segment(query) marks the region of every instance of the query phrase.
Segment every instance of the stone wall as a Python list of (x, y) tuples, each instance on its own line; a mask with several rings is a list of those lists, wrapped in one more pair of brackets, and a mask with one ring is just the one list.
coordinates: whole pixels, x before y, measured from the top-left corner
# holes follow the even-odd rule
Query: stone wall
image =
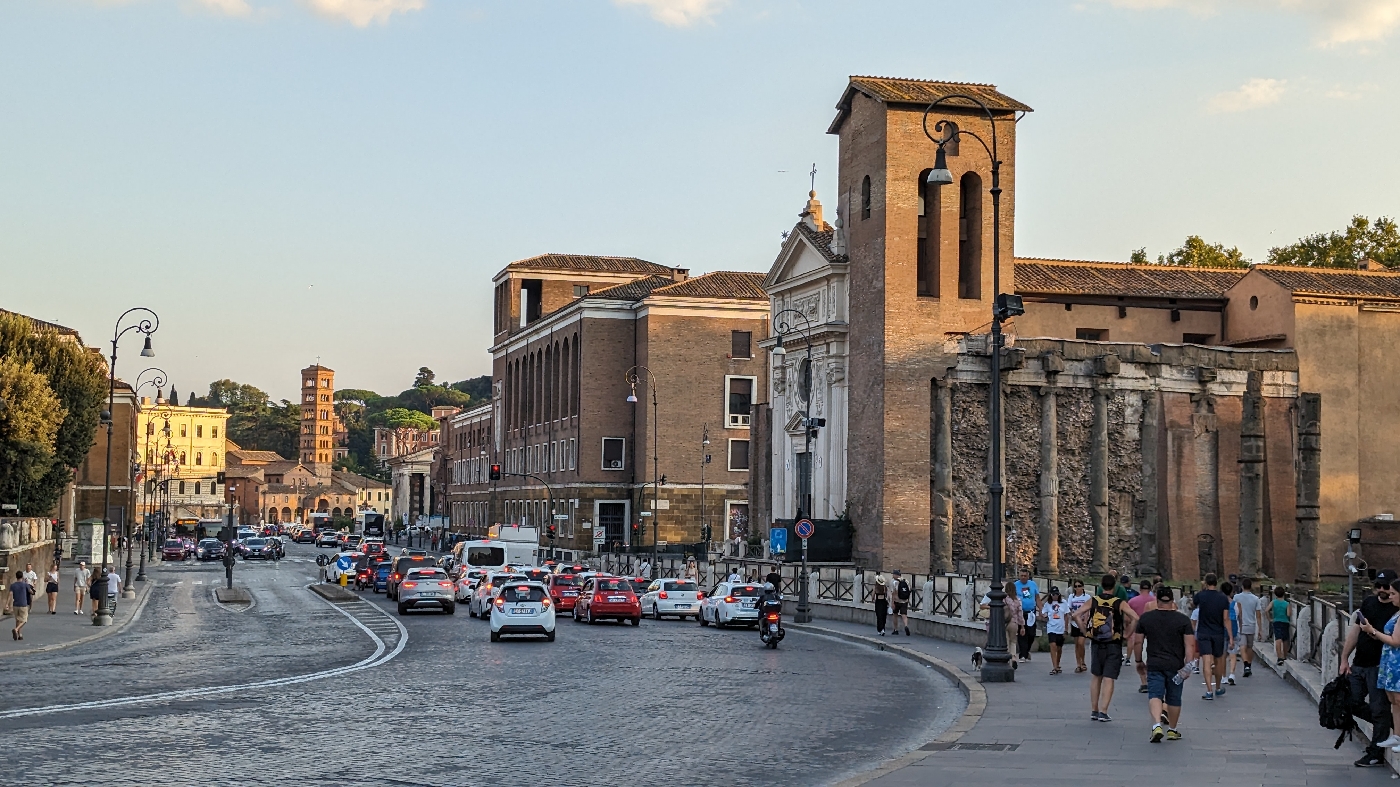
[(0, 518), (0, 563), (8, 586), (16, 570), (23, 570), (27, 564), (32, 565), (37, 573), (42, 575), (52, 563), (54, 544), (51, 520), (38, 518)]

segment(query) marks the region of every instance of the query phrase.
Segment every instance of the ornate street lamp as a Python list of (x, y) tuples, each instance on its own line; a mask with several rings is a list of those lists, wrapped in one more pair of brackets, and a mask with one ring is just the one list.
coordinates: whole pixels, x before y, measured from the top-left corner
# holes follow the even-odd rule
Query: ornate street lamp
[(659, 533), (657, 521), (660, 476), (659, 475), (659, 422), (657, 414), (658, 404), (656, 378), (646, 366), (632, 366), (625, 374), (625, 378), (631, 390), (625, 401), (635, 404), (639, 401), (636, 392), (636, 386), (642, 380), (638, 372), (645, 372), (651, 395), (653, 414), (652, 418), (653, 434), (653, 503), (651, 514), (653, 529), (653, 557), (652, 564), (653, 570), (659, 573), (658, 550), (657, 542)]
[[(107, 437), (104, 488), (102, 567), (106, 567), (110, 558), (110, 537), (111, 523), (110, 508), (113, 418), (115, 387), (115, 372), (118, 344), (123, 335), (134, 330), (145, 335), (144, 346), (140, 353), (141, 357), (155, 357), (150, 336), (159, 328), (159, 317), (152, 310), (142, 307), (135, 307), (124, 312), (115, 323), (109, 366), (109, 399), (108, 408), (102, 415), (102, 420), (105, 424)], [(108, 595), (104, 592), (101, 596), (98, 612), (94, 619), (94, 626), (107, 626), (112, 624), (112, 610)], [(135, 313), (146, 313), (150, 318), (137, 316), (132, 324), (123, 327), (122, 322)]]
[[(812, 350), (811, 323), (806, 315), (793, 309), (784, 309), (773, 316), (773, 330), (778, 339), (770, 354), (783, 359), (787, 353), (783, 341), (788, 335), (800, 332), (792, 323), (793, 318), (800, 318), (803, 324), (800, 333), (806, 343), (806, 359), (799, 374), (803, 388), (803, 403), (804, 459), (798, 463), (794, 525), (801, 519), (811, 517), (810, 505), (813, 464), (811, 442), (816, 428), (825, 421), (811, 417)], [(807, 551), (804, 538), (802, 552), (801, 573), (798, 584), (799, 599), (793, 622), (808, 623), (812, 620), (809, 597)]]
[[(977, 140), (991, 158), (991, 193), (993, 207), (993, 295), (989, 400), (990, 456), (988, 528), (992, 570), (987, 639), (981, 676), (982, 682), (1013, 682), (1014, 673), (1006, 639), (1003, 558), (1003, 487), (1001, 461), (1001, 360), (1003, 344), (1002, 322), (1024, 313), (1022, 298), (1013, 294), (1002, 294), (1000, 286), (1000, 161), (997, 154), (996, 120), (990, 108), (978, 98), (964, 94), (950, 94), (933, 101), (923, 114), (923, 131), (937, 146), (934, 167), (927, 177), (927, 183), (940, 186), (953, 184), (954, 180), (947, 166), (944, 145), (965, 135)], [(955, 99), (976, 105), (986, 114), (991, 126), (991, 145), (975, 133), (959, 128), (945, 135), (948, 122), (940, 119), (933, 127), (938, 136), (929, 132), (928, 115), (941, 104)]]
[[(145, 571), (147, 554), (152, 545), (151, 522), (150, 510), (152, 503), (152, 496), (150, 492), (153, 488), (149, 475), (153, 473), (154, 461), (148, 461), (148, 455), (153, 422), (149, 422), (144, 439), (144, 447), (138, 467), (144, 472), (139, 472), (142, 482), (142, 510), (140, 562), (139, 569), (134, 581), (145, 582), (148, 578)], [(166, 384), (167, 374), (157, 367), (149, 367), (138, 375), (134, 393), (139, 403), (141, 388), (148, 385), (161, 389)], [(127, 577), (131, 575), (130, 551), (128, 548)], [(169, 414), (168, 406), (156, 405), (160, 407), (166, 407), (165, 416), (168, 422)], [(153, 373), (150, 379), (144, 379), (148, 373)]]

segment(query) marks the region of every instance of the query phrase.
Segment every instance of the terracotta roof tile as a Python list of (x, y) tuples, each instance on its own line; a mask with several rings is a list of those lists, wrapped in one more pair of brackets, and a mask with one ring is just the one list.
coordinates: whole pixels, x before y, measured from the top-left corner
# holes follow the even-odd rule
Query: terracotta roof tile
[(1017, 258), (1015, 262), (1016, 292), (1025, 294), (1102, 295), (1197, 299), (1223, 299), (1225, 292), (1246, 274), (1245, 270), (1148, 265)]
[(651, 294), (661, 296), (738, 299), (767, 301), (768, 297), (763, 288), (765, 274), (756, 272), (717, 271), (654, 289)]
[(1254, 269), (1281, 286), (1295, 293), (1346, 296), (1366, 296), (1392, 298), (1400, 298), (1400, 273), (1294, 267), (1288, 266), (1258, 265)]
[(540, 269), (624, 273), (671, 275), (671, 268), (638, 258), (586, 255), (547, 253), (510, 263), (506, 269)]
[[(837, 105), (838, 113), (827, 132), (836, 134), (849, 113), (854, 92), (859, 92), (888, 104), (902, 104), (927, 105), (940, 98), (955, 94), (969, 95), (982, 101), (993, 111), (1032, 111), (1031, 107), (998, 91), (995, 85), (978, 83), (967, 83), (870, 76), (851, 76), (847, 87)], [(962, 99), (955, 99), (946, 103), (955, 106), (979, 109), (975, 103)]]
[(645, 297), (654, 290), (674, 283), (674, 279), (668, 276), (651, 276), (588, 293), (583, 299), (599, 299), (637, 301)]
[(830, 262), (845, 262), (849, 258), (834, 253), (831, 247), (835, 234), (834, 229), (820, 230), (815, 229), (804, 221), (799, 221), (793, 231), (802, 235)]
[(244, 449), (240, 449), (227, 450), (227, 455), (234, 457), (243, 462), (262, 463), (280, 462), (285, 461), (280, 455), (273, 451), (268, 451)]

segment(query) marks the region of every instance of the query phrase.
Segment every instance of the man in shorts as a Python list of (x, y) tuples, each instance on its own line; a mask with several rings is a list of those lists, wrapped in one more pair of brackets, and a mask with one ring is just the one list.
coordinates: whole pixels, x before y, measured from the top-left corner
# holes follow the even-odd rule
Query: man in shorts
[(1262, 621), (1262, 602), (1252, 591), (1252, 581), (1248, 576), (1239, 580), (1241, 590), (1235, 596), (1233, 602), (1236, 608), (1240, 636), (1243, 640), (1241, 649), (1243, 658), (1243, 677), (1248, 678), (1252, 676), (1252, 665), (1254, 640), (1259, 632)]
[(1112, 721), (1107, 711), (1112, 699), (1115, 681), (1119, 676), (1123, 663), (1124, 633), (1133, 631), (1138, 617), (1124, 600), (1115, 595), (1116, 577), (1111, 574), (1104, 574), (1096, 596), (1076, 613), (1076, 622), (1091, 638), (1090, 683), (1091, 720), (1105, 722)]
[(1182, 737), (1178, 728), (1182, 703), (1183, 683), (1176, 680), (1177, 675), (1184, 670), (1186, 664), (1195, 658), (1196, 642), (1189, 617), (1176, 610), (1172, 590), (1159, 584), (1155, 591), (1154, 604), (1140, 617), (1134, 630), (1134, 651), (1145, 641), (1146, 661), (1150, 715), (1152, 720), (1151, 743), (1160, 743), (1163, 739), (1178, 740)]
[[(1140, 617), (1149, 609), (1155, 608), (1156, 602), (1152, 584), (1147, 580), (1142, 580), (1139, 585), (1138, 593), (1128, 600), (1129, 607)], [(1129, 649), (1128, 661), (1136, 660), (1136, 670), (1140, 680), (1139, 693), (1148, 693), (1148, 679), (1143, 654), (1142, 642), (1138, 639)]]
[(912, 590), (907, 580), (903, 578), (899, 569), (894, 569), (893, 574), (893, 634), (898, 635), (902, 626), (905, 635), (909, 637), (910, 631), (908, 624), (908, 609), (912, 594)]
[(1212, 573), (1205, 576), (1203, 589), (1195, 594), (1193, 601), (1198, 614), (1196, 634), (1197, 647), (1201, 660), (1201, 670), (1207, 688), (1201, 699), (1212, 700), (1227, 693), (1223, 684), (1225, 669), (1225, 653), (1234, 646), (1233, 630), (1229, 618), (1230, 599), (1217, 589), (1218, 577)]
[(30, 609), (35, 592), (35, 588), (26, 579), (23, 571), (16, 570), (15, 575), (15, 581), (9, 587), (9, 593), (12, 603), (12, 610), (14, 618), (14, 626), (12, 630), (12, 638), (16, 640), (23, 640), (23, 629), (28, 620)]

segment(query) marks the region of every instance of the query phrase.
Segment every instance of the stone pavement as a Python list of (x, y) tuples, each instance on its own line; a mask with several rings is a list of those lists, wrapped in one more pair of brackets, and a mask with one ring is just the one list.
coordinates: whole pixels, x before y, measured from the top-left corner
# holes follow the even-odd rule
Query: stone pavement
[[(1146, 695), (1139, 694), (1136, 671), (1125, 666), (1110, 711), (1113, 722), (1102, 723), (1089, 720), (1088, 673), (1075, 674), (1073, 649), (1067, 646), (1060, 675), (1051, 677), (1049, 653), (1034, 653), (1032, 663), (1019, 665), (1015, 684), (985, 684), (986, 710), (969, 731), (951, 746), (935, 743), (878, 771), (843, 783), (888, 787), (974, 784), (991, 787), (1111, 784), (1211, 785), (1379, 785), (1392, 783), (1390, 769), (1353, 767), (1363, 748), (1358, 743), (1344, 743), (1340, 750), (1331, 749), (1337, 735), (1318, 726), (1315, 705), (1300, 691), (1257, 663), (1254, 675), (1214, 701), (1203, 701), (1200, 679), (1194, 676), (1186, 685), (1181, 723), (1184, 740), (1151, 744), (1148, 739), (1150, 731)], [(974, 676), (971, 647), (918, 636), (876, 637), (872, 627), (817, 619), (811, 627), (909, 648), (938, 658)]]
[(137, 595), (134, 599), (118, 599), (112, 627), (94, 627), (90, 613), (91, 601), (87, 599), (84, 614), (73, 615), (74, 601), (70, 567), (64, 567), (56, 614), (48, 614), (47, 594), (40, 593), (36, 598), (23, 632), (24, 641), (16, 641), (9, 635), (14, 625), (12, 615), (0, 616), (0, 658), (54, 650), (94, 640), (114, 633), (130, 623), (145, 603), (156, 576), (155, 566), (147, 566), (148, 581), (132, 583)]

